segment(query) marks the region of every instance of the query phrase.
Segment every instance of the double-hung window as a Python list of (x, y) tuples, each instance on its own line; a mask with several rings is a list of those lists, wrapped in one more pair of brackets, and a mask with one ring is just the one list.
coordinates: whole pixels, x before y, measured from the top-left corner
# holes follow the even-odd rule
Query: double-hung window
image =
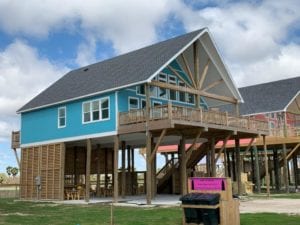
[(85, 102), (83, 104), (83, 123), (86, 123), (98, 121), (102, 120), (109, 119), (109, 98), (102, 98), (104, 99), (99, 99), (91, 101)]
[(58, 128), (61, 128), (66, 127), (66, 107), (62, 107), (58, 108)]

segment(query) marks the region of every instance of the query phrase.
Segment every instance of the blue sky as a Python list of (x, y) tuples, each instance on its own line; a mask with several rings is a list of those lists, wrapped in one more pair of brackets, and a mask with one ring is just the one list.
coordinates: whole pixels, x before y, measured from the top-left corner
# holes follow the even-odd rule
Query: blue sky
[(0, 153), (0, 173), (9, 165), (16, 166), (14, 155), (10, 147), (10, 131), (20, 129), (19, 116), (14, 112), (45, 88), (58, 79), (70, 70), (111, 57), (169, 38), (204, 27), (208, 27), (231, 74), (238, 86), (243, 86), (292, 77), (299, 76), (300, 72), (300, 4), (298, 0), (275, 1), (271, 0), (267, 1), (257, 0), (246, 1), (220, 0), (150, 0), (117, 0), (113, 1), (97, 0), (84, 1), (80, 0), (59, 0), (47, 0), (43, 1), (33, 0), (20, 1), (16, 0), (0, 0)]

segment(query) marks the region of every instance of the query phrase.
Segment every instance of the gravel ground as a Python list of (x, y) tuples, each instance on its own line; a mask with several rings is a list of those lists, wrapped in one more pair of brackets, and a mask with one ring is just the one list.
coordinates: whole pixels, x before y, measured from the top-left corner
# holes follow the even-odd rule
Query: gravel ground
[(244, 200), (240, 201), (240, 212), (243, 213), (256, 213), (260, 212), (279, 213), (296, 214), (300, 215), (300, 199), (274, 199), (270, 198), (272, 199), (266, 199)]

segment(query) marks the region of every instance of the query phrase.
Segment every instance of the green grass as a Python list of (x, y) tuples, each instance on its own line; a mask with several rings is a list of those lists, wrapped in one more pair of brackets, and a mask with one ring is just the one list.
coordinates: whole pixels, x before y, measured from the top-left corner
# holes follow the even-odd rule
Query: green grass
[[(41, 224), (46, 225), (100, 225), (110, 224), (110, 206), (98, 204), (86, 205), (65, 205), (46, 203), (22, 202), (9, 199), (0, 199), (0, 224), (11, 225), (37, 225)], [(180, 225), (182, 218), (182, 211), (179, 207), (169, 208), (160, 208), (156, 207), (152, 208), (122, 207), (114, 207), (115, 225)], [(280, 225), (284, 224), (293, 225), (299, 225), (300, 216), (290, 216), (282, 214), (273, 214), (262, 213), (258, 214), (241, 214), (241, 225)]]

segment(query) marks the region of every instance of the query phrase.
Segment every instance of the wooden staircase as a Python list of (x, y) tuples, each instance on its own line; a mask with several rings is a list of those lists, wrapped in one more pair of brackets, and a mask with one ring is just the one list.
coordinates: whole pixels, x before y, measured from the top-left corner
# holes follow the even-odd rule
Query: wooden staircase
[[(177, 158), (173, 158), (175, 159), (170, 159), (166, 164), (157, 174), (157, 192), (160, 193), (164, 193), (168, 185), (172, 184), (172, 174), (177, 173), (179, 173), (179, 159)], [(187, 162), (187, 169), (192, 168), (206, 155), (207, 149), (206, 144), (202, 144), (198, 149), (193, 151), (191, 155), (191, 156)]]

